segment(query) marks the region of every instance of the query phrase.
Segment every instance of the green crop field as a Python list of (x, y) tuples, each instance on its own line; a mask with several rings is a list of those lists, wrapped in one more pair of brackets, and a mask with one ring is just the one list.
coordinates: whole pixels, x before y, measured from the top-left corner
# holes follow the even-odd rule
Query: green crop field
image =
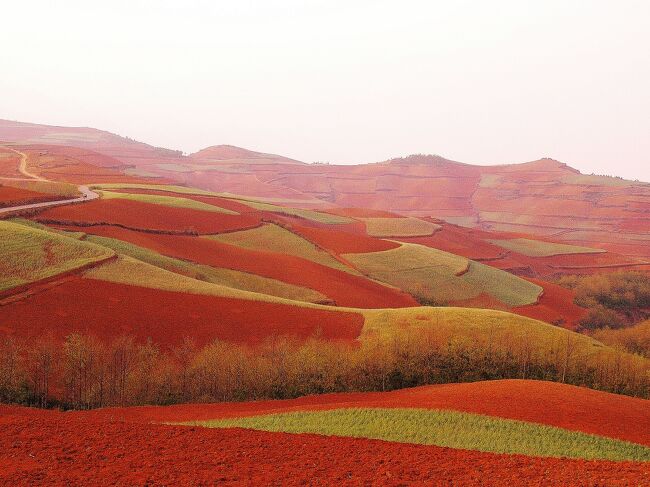
[[(210, 291), (200, 283), (210, 283), (235, 289), (274, 296), (298, 301), (313, 302), (326, 302), (328, 298), (315, 290), (282, 282), (278, 280), (234, 270), (207, 266), (165, 256), (148, 249), (115, 239), (103, 237), (88, 235), (86, 240), (111, 249), (121, 254), (170, 272), (196, 280), (205, 292)], [(127, 268), (131, 265), (122, 263), (118, 267)], [(174, 277), (166, 274), (161, 279)], [(223, 290), (219, 289), (214, 291), (218, 295)], [(175, 286), (170, 282), (170, 288)], [(104, 275), (102, 272), (95, 275)]]
[(558, 457), (623, 461), (650, 461), (650, 448), (624, 441), (534, 423), (445, 410), (373, 408), (351, 408), (309, 412), (295, 412), (196, 422), (188, 424), (214, 428), (237, 427), (274, 432), (303, 433), (362, 438), (491, 452), (546, 457)]
[(543, 257), (559, 255), (574, 254), (597, 253), (602, 253), (606, 252), (605, 250), (586, 247), (540, 241), (523, 238), (517, 238), (513, 239), (493, 239), (488, 241), (496, 245), (508, 250), (532, 257)]
[(265, 211), (283, 214), (291, 216), (295, 216), (320, 223), (329, 224), (345, 224), (353, 222), (354, 220), (349, 218), (311, 210), (294, 208), (275, 205), (273, 204), (241, 199), (240, 202), (250, 207), (261, 211)]
[(60, 234), (7, 221), (0, 221), (0, 290), (4, 290), (57, 275), (112, 256), (115, 252), (104, 247), (67, 237)]
[(517, 306), (534, 303), (542, 291), (541, 287), (504, 271), (484, 265), (450, 253), (417, 244), (403, 244), (398, 248), (385, 251), (359, 254), (347, 254), (343, 256), (364, 273), (375, 279), (395, 286), (417, 297), (439, 303), (467, 300), (478, 296), (484, 292), (510, 306)]
[(399, 218), (384, 218), (378, 217), (376, 218), (360, 218), (365, 223), (367, 234), (374, 237), (406, 237), (429, 236), (441, 228), (441, 226), (430, 222), (411, 217)]
[(252, 229), (206, 237), (225, 243), (255, 250), (267, 250), (296, 256), (330, 267), (356, 274), (358, 272), (335, 259), (332, 255), (319, 249), (309, 241), (275, 224), (268, 224)]
[(104, 191), (100, 191), (102, 199), (122, 199), (166, 206), (196, 210), (234, 215), (239, 213), (209, 204), (181, 197), (132, 193), (123, 193)]

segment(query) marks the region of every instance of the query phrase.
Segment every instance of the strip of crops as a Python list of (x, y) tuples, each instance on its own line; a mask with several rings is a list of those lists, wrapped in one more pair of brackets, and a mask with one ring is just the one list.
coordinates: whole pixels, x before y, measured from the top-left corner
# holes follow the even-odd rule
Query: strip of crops
[(311, 433), (332, 436), (357, 437), (499, 453), (520, 454), (532, 456), (615, 460), (650, 461), (650, 448), (632, 443), (539, 424), (453, 411), (414, 409), (353, 408), (311, 412), (299, 412), (196, 422), (190, 424), (216, 428), (238, 427), (267, 431), (295, 433)]

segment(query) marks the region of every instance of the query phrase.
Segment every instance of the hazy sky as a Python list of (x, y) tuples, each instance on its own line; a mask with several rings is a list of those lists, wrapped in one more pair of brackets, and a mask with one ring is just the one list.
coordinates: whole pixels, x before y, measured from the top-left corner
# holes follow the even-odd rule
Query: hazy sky
[(378, 0), (154, 1), (3, 1), (0, 34), (0, 118), (63, 125), (94, 126), (150, 143), (191, 152), (209, 145), (224, 143), (290, 156), (301, 160), (339, 163), (372, 162), (412, 153), (436, 153), (459, 161), (485, 164), (528, 161), (548, 155), (586, 171), (650, 180), (650, 0), (382, 1)]

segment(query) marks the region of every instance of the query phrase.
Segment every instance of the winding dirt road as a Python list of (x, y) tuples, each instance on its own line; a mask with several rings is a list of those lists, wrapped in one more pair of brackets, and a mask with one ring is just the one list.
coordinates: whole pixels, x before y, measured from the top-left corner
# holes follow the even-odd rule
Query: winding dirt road
[[(89, 201), (99, 198), (99, 194), (91, 190), (88, 186), (84, 185), (77, 187), (82, 196), (74, 198), (22, 205), (0, 208), (0, 216), (7, 214), (26, 210), (52, 207)], [(1, 146), (2, 148), (13, 152), (21, 156), (20, 163), (18, 168), (19, 172), (27, 177), (24, 178), (18, 178), (0, 177), (0, 180), (10, 180), (52, 182), (31, 172), (30, 172), (27, 166), (28, 156), (24, 153), (9, 147)]]

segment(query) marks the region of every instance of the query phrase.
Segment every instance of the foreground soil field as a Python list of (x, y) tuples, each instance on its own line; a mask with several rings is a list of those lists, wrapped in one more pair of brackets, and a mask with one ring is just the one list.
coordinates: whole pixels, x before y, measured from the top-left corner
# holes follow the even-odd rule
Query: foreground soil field
[(132, 421), (182, 422), (298, 411), (309, 411), (347, 407), (404, 407), (454, 410), (537, 423), (629, 441), (650, 446), (650, 401), (552, 382), (525, 380), (497, 380), (471, 383), (426, 386), (389, 392), (330, 394), (305, 397), (291, 400), (262, 401), (158, 407), (109, 408), (88, 413), (102, 417), (117, 418)]
[[(179, 417), (192, 412), (225, 410), (272, 409), (273, 402), (222, 405), (191, 405), (174, 407), (109, 409), (87, 412), (57, 412), (5, 406), (0, 408), (0, 485), (64, 484), (69, 485), (219, 485), (249, 484), (282, 485), (499, 485), (646, 485), (650, 482), (650, 463), (591, 461), (509, 455), (356, 438), (328, 437), (311, 434), (273, 433), (239, 429), (219, 429), (151, 424), (150, 420), (162, 418), (160, 412), (186, 413), (168, 415)], [(354, 400), (386, 398), (407, 407), (428, 396), (433, 408), (439, 391), (438, 402), (464, 398), (464, 404), (479, 404), (473, 395), (485, 391), (487, 407), (505, 408), (504, 390), (509, 390), (512, 410), (521, 411), (536, 404), (537, 415), (544, 409), (551, 417), (567, 415), (577, 401), (586, 409), (601, 404), (600, 408), (587, 413), (599, 419), (607, 407), (622, 408), (623, 413), (642, 404), (626, 404), (627, 398), (556, 384), (568, 406), (559, 410), (558, 394), (543, 383), (524, 381), (498, 381), (475, 384), (462, 384), (414, 389), (388, 394), (323, 396), (275, 403), (285, 409), (291, 405), (313, 406), (320, 403)], [(537, 394), (545, 392), (551, 401), (544, 402), (536, 395), (525, 397), (521, 392), (534, 390), (538, 386)], [(632, 425), (622, 418), (622, 423), (640, 430), (644, 429), (643, 421)], [(576, 421), (584, 415), (585, 409), (578, 409), (572, 416)], [(501, 390), (501, 406), (496, 399), (499, 395)], [(641, 418), (627, 417), (633, 422)]]

